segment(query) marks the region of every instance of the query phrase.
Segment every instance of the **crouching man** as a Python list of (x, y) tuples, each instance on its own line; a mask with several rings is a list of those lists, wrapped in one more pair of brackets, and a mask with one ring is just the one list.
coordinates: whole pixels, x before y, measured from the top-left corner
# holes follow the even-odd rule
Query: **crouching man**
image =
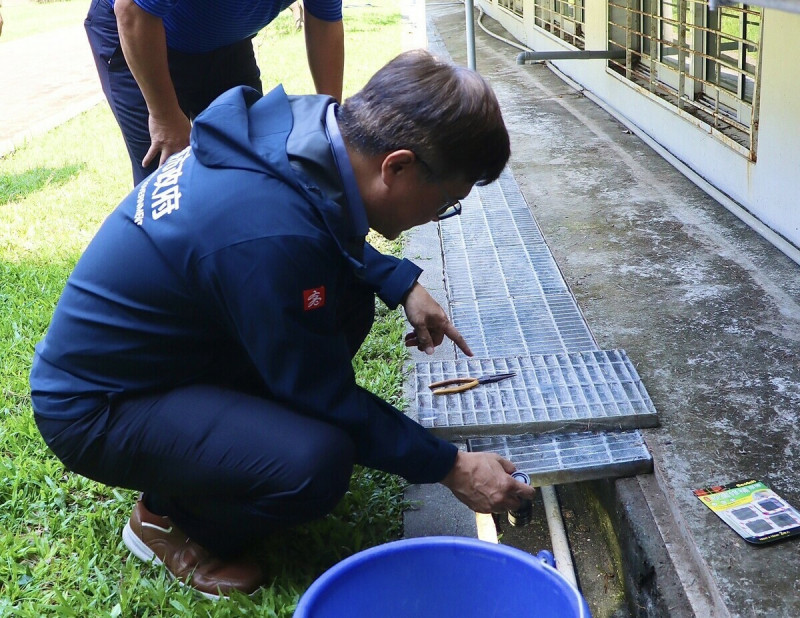
[(473, 186), (497, 179), (509, 156), (509, 140), (495, 95), (478, 73), (442, 62), (422, 50), (398, 55), (341, 106), (327, 96), (287, 96), (280, 87), (263, 96), (244, 86), (225, 92), (194, 123), (190, 147), (172, 157), (142, 183), (108, 217), (70, 275), (46, 337), (37, 347), (30, 378), (36, 422), (46, 442), (69, 469), (105, 484), (141, 490), (142, 494), (122, 535), (126, 546), (140, 559), (161, 561), (174, 576), (212, 599), (236, 590), (252, 594), (266, 577), (245, 551), (275, 530), (328, 514), (347, 490), (354, 463), (384, 470), (416, 483), (441, 482), (470, 507), (483, 513), (515, 508), (534, 491), (510, 477), (514, 465), (490, 453), (461, 453), (379, 398), (356, 385), (351, 360), (372, 325), (375, 294), (391, 307), (402, 303), (413, 330), (406, 342), (430, 353), (447, 336), (469, 354), (469, 348), (442, 309), (416, 281), (420, 270), (411, 262), (381, 255), (364, 241), (370, 227), (390, 239), (415, 226), (455, 215)]

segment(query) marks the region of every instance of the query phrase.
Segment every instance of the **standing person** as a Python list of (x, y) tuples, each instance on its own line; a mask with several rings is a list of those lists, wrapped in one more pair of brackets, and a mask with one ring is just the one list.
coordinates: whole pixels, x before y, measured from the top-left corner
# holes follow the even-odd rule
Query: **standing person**
[(69, 469), (106, 484), (142, 490), (122, 537), (138, 558), (160, 560), (175, 577), (212, 598), (237, 590), (252, 593), (264, 580), (264, 573), (242, 553), (276, 530), (328, 514), (347, 490), (354, 463), (380, 469), (418, 483), (444, 483), (463, 503), (480, 512), (506, 511), (531, 498), (533, 489), (512, 479), (513, 464), (491, 453), (462, 453), (356, 383), (351, 361), (372, 325), (376, 292), (390, 307), (402, 303), (413, 329), (405, 342), (429, 353), (447, 336), (469, 355), (467, 343), (417, 279), (421, 270), (407, 260), (381, 258), (363, 241), (370, 227), (391, 240), (410, 228), (461, 213), (459, 200), (475, 185), (496, 179), (509, 158), (509, 140), (495, 95), (478, 73), (442, 62), (422, 50), (398, 55), (342, 106), (324, 95), (287, 96), (280, 86), (264, 96), (246, 87), (233, 88), (213, 103), (193, 124), (191, 146), (176, 154), (132, 192), (107, 219), (70, 275), (45, 338), (37, 347), (30, 378), (36, 422), (47, 444)]
[[(123, 135), (132, 165), (134, 186), (172, 155), (189, 145), (191, 121), (221, 93), (236, 85), (247, 85), (261, 92), (260, 73), (253, 50), (252, 37), (291, 4), (292, 0), (221, 1), (217, 0), (92, 0), (85, 25), (103, 90)], [(341, 0), (308, 0), (305, 4), (304, 26), (308, 63), (317, 92), (341, 100), (344, 59), (344, 37)]]

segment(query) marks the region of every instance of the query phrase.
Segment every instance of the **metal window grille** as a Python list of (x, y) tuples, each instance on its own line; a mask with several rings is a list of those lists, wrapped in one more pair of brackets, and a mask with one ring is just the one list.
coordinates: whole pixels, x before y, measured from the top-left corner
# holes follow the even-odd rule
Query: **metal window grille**
[(534, 21), (535, 25), (580, 49), (585, 49), (585, 27), (584, 0), (534, 0)]
[(623, 49), (626, 53), (625, 60), (609, 60), (609, 67), (627, 79), (641, 86), (710, 126), (716, 136), (742, 146), (755, 161), (758, 118), (758, 95), (759, 53), (761, 41), (761, 9), (747, 5), (723, 6), (716, 10), (709, 10), (707, 0), (609, 0), (608, 49)]
[(520, 17), (524, 17), (523, 4), (523, 0), (498, 0), (498, 6), (499, 6), (508, 10), (514, 14)]

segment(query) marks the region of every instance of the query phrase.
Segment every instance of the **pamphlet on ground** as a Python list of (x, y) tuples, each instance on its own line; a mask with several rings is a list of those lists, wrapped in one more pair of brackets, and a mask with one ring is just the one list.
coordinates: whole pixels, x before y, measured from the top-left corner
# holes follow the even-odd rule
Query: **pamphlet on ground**
[(800, 534), (800, 513), (761, 481), (751, 479), (723, 485), (692, 490), (694, 494), (747, 542), (755, 544), (766, 544)]

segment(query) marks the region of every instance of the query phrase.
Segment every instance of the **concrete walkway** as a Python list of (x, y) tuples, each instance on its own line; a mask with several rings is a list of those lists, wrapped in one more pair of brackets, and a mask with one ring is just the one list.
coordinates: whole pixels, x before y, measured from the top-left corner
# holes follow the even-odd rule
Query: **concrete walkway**
[(24, 142), (55, 127), (98, 103), (103, 97), (91, 52), (82, 23), (56, 30), (6, 42), (0, 36), (0, 156), (12, 151)]

